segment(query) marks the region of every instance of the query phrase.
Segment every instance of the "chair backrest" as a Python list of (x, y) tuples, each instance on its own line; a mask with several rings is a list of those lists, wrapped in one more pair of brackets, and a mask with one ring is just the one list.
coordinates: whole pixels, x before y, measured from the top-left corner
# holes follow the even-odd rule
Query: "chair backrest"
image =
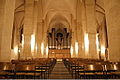
[(117, 64), (104, 64), (104, 70), (107, 71), (115, 71), (119, 69), (120, 69)]
[(118, 64), (111, 64), (110, 68), (106, 67), (109, 69), (106, 70), (113, 70), (120, 71), (120, 63), (116, 63)]
[(29, 64), (16, 64), (15, 67), (15, 71), (34, 71), (35, 69), (35, 65)]
[(88, 64), (84, 66), (84, 70), (87, 71), (103, 71), (103, 66), (98, 64)]
[(120, 71), (120, 64), (114, 64), (113, 66), (115, 70)]
[(15, 66), (14, 64), (7, 62), (0, 62), (0, 70), (5, 70), (3, 71), (8, 70), (14, 70)]

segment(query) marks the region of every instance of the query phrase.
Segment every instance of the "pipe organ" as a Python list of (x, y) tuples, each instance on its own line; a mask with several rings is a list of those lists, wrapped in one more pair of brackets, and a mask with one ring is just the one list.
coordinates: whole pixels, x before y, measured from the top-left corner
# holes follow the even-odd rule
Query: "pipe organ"
[(52, 28), (51, 32), (48, 32), (48, 48), (51, 49), (69, 49), (71, 45), (71, 32), (67, 32), (67, 28), (61, 28), (55, 29), (57, 28)]
[(67, 28), (52, 28), (51, 31), (48, 31), (48, 36), (47, 34), (48, 40), (48, 46), (49, 50), (48, 57), (51, 58), (70, 58), (71, 57), (70, 53), (71, 39), (71, 35), (72, 35), (70, 31), (67, 30)]

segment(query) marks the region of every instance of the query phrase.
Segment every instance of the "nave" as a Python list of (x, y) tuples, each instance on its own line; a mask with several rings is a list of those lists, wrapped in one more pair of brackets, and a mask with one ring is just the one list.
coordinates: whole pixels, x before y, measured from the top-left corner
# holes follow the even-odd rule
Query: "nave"
[[(120, 79), (120, 0), (0, 0), (0, 79)], [(58, 60), (61, 59), (61, 61)]]
[(92, 59), (74, 58), (59, 59), (47, 58), (41, 58), (37, 59), (21, 60), (13, 60), (10, 62), (1, 62), (0, 65), (0, 79), (120, 79), (120, 62), (115, 62), (100, 60), (96, 59)]

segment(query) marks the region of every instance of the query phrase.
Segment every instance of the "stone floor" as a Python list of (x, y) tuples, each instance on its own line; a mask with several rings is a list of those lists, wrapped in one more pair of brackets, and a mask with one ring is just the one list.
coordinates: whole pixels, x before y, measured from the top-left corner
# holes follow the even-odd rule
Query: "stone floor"
[(53, 67), (53, 71), (51, 73), (49, 78), (52, 79), (72, 79), (72, 77), (70, 73), (68, 72), (67, 67), (66, 69), (62, 61), (57, 61), (57, 62), (54, 68)]

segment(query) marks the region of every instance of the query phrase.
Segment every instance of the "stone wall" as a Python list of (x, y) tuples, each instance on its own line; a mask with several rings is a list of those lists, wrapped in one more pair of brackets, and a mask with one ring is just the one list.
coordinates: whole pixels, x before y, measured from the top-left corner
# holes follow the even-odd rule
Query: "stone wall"
[(119, 3), (120, 5), (120, 0), (105, 0), (105, 5), (106, 3), (105, 8), (105, 13), (106, 11), (105, 15), (106, 14), (107, 25), (108, 31), (108, 37), (109, 47), (108, 45), (109, 51), (109, 57), (111, 61), (120, 61), (120, 7)]

